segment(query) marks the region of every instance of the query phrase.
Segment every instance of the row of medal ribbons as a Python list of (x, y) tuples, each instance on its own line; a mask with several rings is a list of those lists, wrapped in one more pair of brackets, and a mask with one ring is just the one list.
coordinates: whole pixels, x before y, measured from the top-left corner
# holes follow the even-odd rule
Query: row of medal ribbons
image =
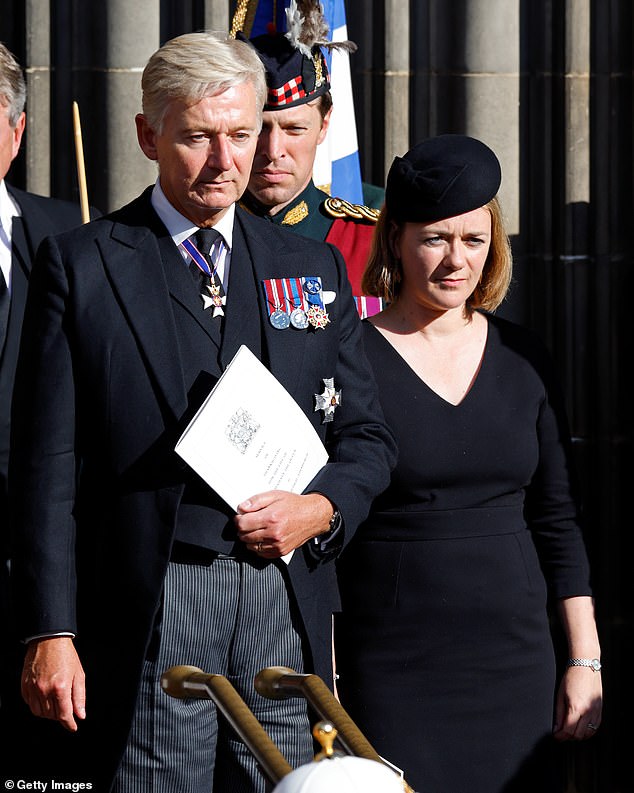
[(335, 292), (323, 292), (321, 278), (316, 275), (292, 278), (267, 279), (262, 282), (270, 323), (278, 330), (282, 330), (292, 327), (301, 330), (311, 327), (322, 330), (330, 322), (325, 305), (335, 299)]

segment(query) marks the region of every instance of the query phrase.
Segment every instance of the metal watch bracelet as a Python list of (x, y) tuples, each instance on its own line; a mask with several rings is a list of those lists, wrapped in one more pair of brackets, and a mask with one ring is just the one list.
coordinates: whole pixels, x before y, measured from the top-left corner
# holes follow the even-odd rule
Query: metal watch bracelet
[(567, 665), (569, 667), (586, 667), (591, 668), (593, 672), (597, 672), (602, 669), (602, 665), (599, 659), (595, 658), (594, 659), (580, 658), (569, 658)]

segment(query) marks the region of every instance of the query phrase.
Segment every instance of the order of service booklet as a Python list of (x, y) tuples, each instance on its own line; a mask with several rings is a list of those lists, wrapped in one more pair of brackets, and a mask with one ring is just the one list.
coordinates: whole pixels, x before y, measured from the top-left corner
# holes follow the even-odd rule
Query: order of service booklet
[(300, 494), (326, 463), (328, 454), (312, 424), (293, 398), (274, 376), (246, 346), (242, 345), (177, 442), (175, 449), (185, 462), (236, 511), (239, 503), (254, 495), (271, 490), (283, 490)]

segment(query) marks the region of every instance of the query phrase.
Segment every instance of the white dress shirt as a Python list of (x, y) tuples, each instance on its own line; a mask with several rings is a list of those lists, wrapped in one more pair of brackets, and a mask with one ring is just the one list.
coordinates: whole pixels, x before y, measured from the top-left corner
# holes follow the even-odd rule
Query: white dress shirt
[[(189, 256), (179, 247), (182, 242), (197, 231), (198, 227), (176, 210), (168, 200), (163, 192), (158, 178), (152, 192), (151, 201), (152, 205), (167, 229), (177, 247), (181, 250), (184, 259), (186, 262)], [(234, 221), (235, 217), (235, 204), (231, 204), (224, 216), (212, 227), (222, 235), (224, 244), (221, 254), (215, 264), (216, 272), (223, 285), (225, 296), (228, 292), (228, 286)]]
[(21, 217), (21, 211), (19, 207), (9, 194), (4, 180), (0, 180), (0, 267), (9, 291), (11, 290), (11, 270), (12, 254), (11, 250), (12, 242), (12, 231), (13, 217)]

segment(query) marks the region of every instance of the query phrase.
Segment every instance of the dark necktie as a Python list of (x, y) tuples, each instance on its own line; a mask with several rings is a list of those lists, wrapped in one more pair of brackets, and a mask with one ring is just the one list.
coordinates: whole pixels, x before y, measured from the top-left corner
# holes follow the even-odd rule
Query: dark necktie
[(190, 238), (207, 264), (208, 273), (197, 264), (195, 260), (190, 260), (189, 268), (195, 280), (198, 284), (206, 308), (213, 308), (213, 316), (222, 316), (224, 312), (222, 307), (225, 303), (225, 295), (223, 286), (216, 269), (216, 263), (221, 250), (217, 245), (212, 258), (211, 252), (215, 243), (222, 239), (222, 235), (214, 229), (206, 228), (201, 228)]
[(2, 350), (6, 334), (8, 323), (9, 311), (10, 297), (6, 282), (2, 271), (0, 268), (0, 353)]

